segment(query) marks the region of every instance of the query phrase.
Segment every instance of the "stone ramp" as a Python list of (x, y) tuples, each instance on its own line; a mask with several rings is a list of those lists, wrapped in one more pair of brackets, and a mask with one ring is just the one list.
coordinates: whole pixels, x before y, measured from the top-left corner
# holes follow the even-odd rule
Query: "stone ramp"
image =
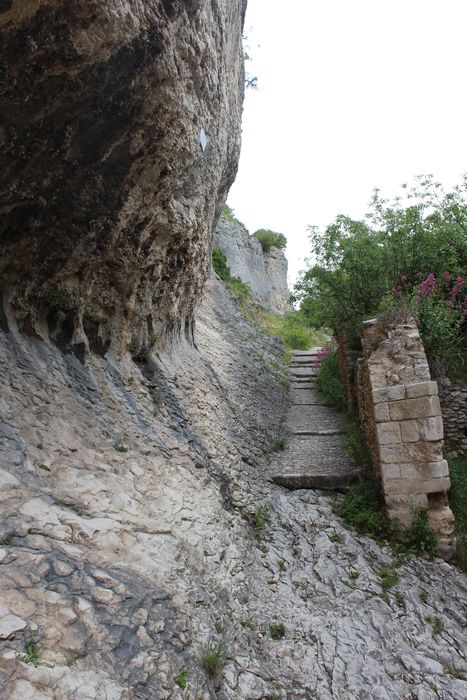
[(342, 436), (345, 426), (345, 417), (334, 409), (326, 405), (322, 397), (314, 387), (315, 368), (314, 361), (319, 348), (315, 348), (309, 351), (294, 352), (291, 361), (290, 372), (292, 376), (292, 384), (290, 392), (291, 404), (284, 422), (286, 437), (286, 449), (277, 454), (272, 464), (272, 480), (276, 483), (292, 489), (341, 489), (347, 487), (360, 476), (360, 471), (343, 445)]

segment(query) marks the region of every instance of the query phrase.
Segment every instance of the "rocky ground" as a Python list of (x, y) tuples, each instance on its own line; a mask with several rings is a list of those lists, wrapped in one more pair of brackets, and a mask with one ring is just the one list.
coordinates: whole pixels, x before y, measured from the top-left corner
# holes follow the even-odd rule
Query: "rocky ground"
[[(384, 591), (380, 569), (391, 565), (392, 553), (368, 538), (349, 532), (333, 512), (333, 496), (314, 490), (288, 491), (270, 480), (271, 445), (280, 432), (288, 401), (284, 372), (277, 363), (281, 347), (240, 316), (220, 282), (212, 279), (203, 299), (196, 326), (196, 349), (184, 340), (168, 355), (137, 364), (126, 356), (89, 357), (84, 363), (37, 339), (0, 332), (1, 430), (0, 494), (2, 513), (0, 562), (0, 699), (5, 700), (90, 700), (211, 698), (245, 700), (273, 698), (459, 700), (467, 695), (465, 651), (467, 601), (465, 576), (448, 564), (413, 558), (397, 568), (398, 582)], [(206, 645), (224, 650), (227, 660), (222, 672), (213, 678), (202, 668)]]

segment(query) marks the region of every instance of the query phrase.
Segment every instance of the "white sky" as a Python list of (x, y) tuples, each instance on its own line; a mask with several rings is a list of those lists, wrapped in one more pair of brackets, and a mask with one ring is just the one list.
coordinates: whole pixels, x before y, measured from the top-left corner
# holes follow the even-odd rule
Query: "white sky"
[(247, 90), (244, 111), (242, 152), (238, 176), (227, 201), (251, 232), (263, 227), (285, 233), (288, 239), (289, 280), (292, 284), (309, 253), (307, 224), (328, 225), (339, 212), (360, 218), (365, 214), (374, 186), (390, 196), (400, 184), (419, 174), (431, 173), (448, 187), (461, 182), (461, 173), (467, 169), (467, 0), (249, 0), (245, 26), (252, 61), (247, 62), (247, 72), (258, 77), (259, 90)]

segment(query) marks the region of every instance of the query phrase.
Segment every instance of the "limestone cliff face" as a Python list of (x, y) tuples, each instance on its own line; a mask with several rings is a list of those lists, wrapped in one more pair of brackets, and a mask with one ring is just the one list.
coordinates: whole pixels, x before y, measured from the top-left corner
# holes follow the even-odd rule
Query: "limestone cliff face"
[(272, 247), (268, 253), (264, 254), (258, 239), (250, 235), (244, 226), (236, 222), (221, 218), (216, 228), (214, 238), (214, 245), (219, 246), (226, 256), (232, 275), (237, 276), (250, 285), (253, 294), (261, 305), (276, 313), (284, 313), (288, 308), (290, 292), (287, 285), (287, 259), (281, 250)]
[(244, 79), (241, 37), (246, 0), (8, 0), (0, 3), (0, 211), (0, 273), (3, 310), (0, 317), (3, 327), (54, 340), (61, 348), (83, 355), (88, 348), (100, 354), (128, 343), (143, 348), (175, 331), (190, 330), (194, 306), (206, 279), (213, 224), (236, 173), (240, 140), (240, 124)]

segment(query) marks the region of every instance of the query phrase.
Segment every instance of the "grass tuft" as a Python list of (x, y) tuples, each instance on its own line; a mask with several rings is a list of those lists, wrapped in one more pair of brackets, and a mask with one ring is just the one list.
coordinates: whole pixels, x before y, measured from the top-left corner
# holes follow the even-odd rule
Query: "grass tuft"
[(220, 643), (210, 642), (202, 649), (201, 661), (203, 668), (210, 676), (214, 677), (219, 676), (227, 661), (225, 644)]

